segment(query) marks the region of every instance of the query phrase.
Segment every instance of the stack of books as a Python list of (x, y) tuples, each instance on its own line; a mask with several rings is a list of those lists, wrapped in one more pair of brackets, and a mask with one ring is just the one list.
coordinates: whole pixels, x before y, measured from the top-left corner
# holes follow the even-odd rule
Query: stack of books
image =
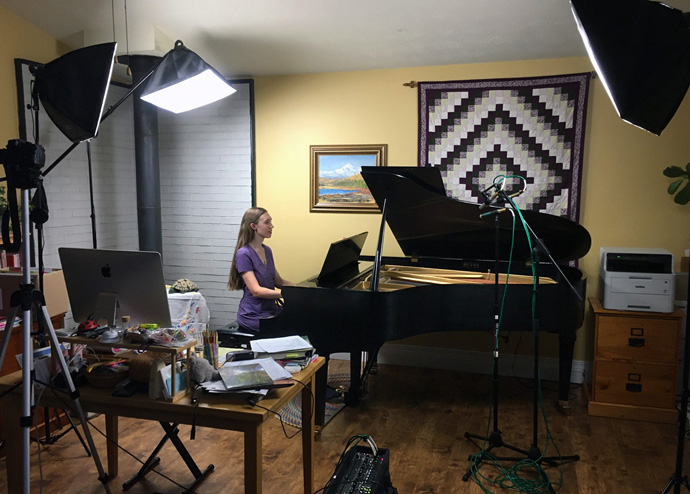
[(305, 338), (298, 336), (287, 336), (289, 337), (272, 338), (251, 340), (251, 348), (259, 358), (269, 357), (284, 366), (289, 363), (298, 364), (302, 368), (306, 367), (312, 360), (315, 356), (314, 349), (311, 345)]

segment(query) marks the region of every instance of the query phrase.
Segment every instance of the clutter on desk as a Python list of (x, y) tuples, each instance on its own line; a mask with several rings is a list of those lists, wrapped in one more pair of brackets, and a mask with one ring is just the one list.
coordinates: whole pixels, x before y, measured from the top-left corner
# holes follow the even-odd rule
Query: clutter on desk
[(301, 369), (305, 368), (312, 360), (315, 354), (312, 345), (304, 338), (296, 335), (283, 337), (251, 340), (251, 349), (256, 353), (257, 357), (271, 357), (283, 366), (290, 364), (295, 364), (299, 365)]
[(200, 384), (206, 391), (214, 393), (228, 393), (245, 392), (251, 390), (265, 390), (293, 385), (291, 374), (271, 358), (226, 362), (218, 371), (220, 375), (220, 382), (211, 380)]
[(129, 373), (129, 367), (124, 359), (112, 362), (101, 362), (93, 364), (89, 367), (86, 376), (86, 380), (91, 386), (101, 388), (113, 388), (121, 381), (128, 377)]
[[(203, 356), (215, 370), (220, 366), (218, 355), (219, 341), (217, 331), (209, 331), (208, 326), (202, 334), (201, 332), (201, 338), (203, 342)], [(197, 342), (199, 339), (199, 335), (197, 332)]]
[(141, 324), (134, 328), (129, 328), (125, 333), (124, 337), (125, 341), (135, 343), (148, 343), (158, 345), (175, 347), (179, 346), (183, 346), (194, 339), (193, 333), (181, 328), (159, 328), (154, 324)]

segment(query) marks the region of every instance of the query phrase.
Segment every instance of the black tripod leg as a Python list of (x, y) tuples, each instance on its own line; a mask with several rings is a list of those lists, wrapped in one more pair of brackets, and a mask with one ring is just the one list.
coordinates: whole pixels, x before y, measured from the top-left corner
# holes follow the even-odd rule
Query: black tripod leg
[(690, 492), (690, 485), (688, 482), (688, 477), (684, 476), (680, 477), (675, 474), (671, 477), (669, 482), (661, 494), (666, 494), (670, 492), (673, 487), (676, 492), (680, 492), (680, 486), (685, 486)]
[(91, 453), (86, 443), (71, 417), (70, 417), (69, 413), (66, 413), (66, 416), (70, 424), (70, 428), (65, 433), (61, 434), (58, 438), (62, 437), (65, 434), (71, 429), (75, 432), (77, 436), (85, 450), (87, 456), (91, 457)]

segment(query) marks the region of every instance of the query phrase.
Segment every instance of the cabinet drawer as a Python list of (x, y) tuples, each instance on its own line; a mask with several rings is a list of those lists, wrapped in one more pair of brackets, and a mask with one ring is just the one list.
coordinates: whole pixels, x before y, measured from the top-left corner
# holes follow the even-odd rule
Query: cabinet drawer
[(679, 321), (671, 319), (641, 318), (635, 317), (617, 317), (599, 316), (597, 328), (596, 358), (619, 359), (630, 359), (638, 361), (646, 361), (668, 363), (676, 362), (679, 337)]
[(676, 365), (637, 364), (637, 363), (595, 360), (593, 391), (593, 401), (639, 406), (662, 408), (673, 408), (675, 404), (675, 378), (677, 370)]

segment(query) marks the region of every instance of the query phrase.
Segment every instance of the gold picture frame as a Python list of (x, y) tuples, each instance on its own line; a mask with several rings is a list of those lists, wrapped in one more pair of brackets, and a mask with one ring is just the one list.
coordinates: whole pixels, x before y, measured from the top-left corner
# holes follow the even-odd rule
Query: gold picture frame
[(371, 145), (310, 145), (310, 212), (379, 212), (379, 208), (360, 174), (361, 166), (387, 166), (387, 144), (373, 144)]

